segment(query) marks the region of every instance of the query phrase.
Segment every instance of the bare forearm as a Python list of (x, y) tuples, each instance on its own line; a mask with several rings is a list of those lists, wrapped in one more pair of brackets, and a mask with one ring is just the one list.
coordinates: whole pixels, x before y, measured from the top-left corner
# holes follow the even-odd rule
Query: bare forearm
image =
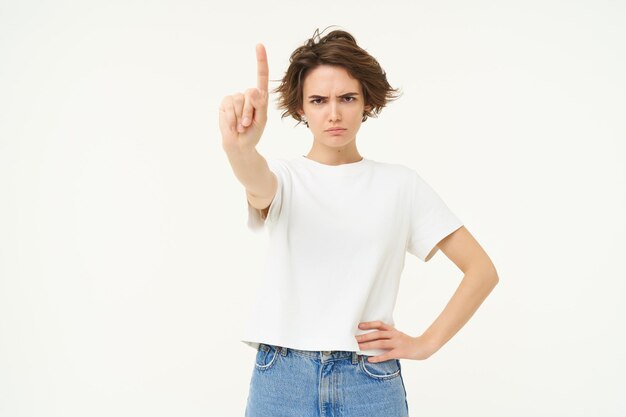
[(257, 152), (256, 148), (244, 150), (224, 148), (234, 173), (237, 178), (250, 194), (257, 196), (265, 196), (271, 192), (271, 174), (269, 167), (265, 158)]
[(476, 269), (465, 274), (463, 279), (459, 286), (442, 312), (425, 332), (422, 336), (429, 341), (434, 353), (438, 350), (454, 336), (467, 322), (490, 293), (499, 281), (496, 271), (489, 269)]

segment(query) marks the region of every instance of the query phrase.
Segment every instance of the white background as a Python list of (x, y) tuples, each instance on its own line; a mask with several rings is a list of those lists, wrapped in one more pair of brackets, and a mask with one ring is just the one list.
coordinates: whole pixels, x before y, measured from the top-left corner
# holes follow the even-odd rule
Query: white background
[[(501, 281), (465, 327), (429, 360), (402, 360), (411, 416), (621, 416), (626, 415), (624, 274), (626, 186), (626, 25), (626, 4), (618, 1), (442, 1), (400, 2), (360, 1), (273, 2), (143, 1), (1, 1), (0, 6), (0, 416), (243, 416), (255, 351), (238, 339), (264, 260), (267, 236), (247, 230), (245, 191), (234, 175), (221, 146), (217, 109), (223, 96), (256, 86), (255, 44), (262, 41), (268, 52), (271, 88), (276, 87), (288, 64), (289, 55), (319, 28), (335, 25), (350, 32), (380, 62), (392, 86), (401, 88), (405, 95), (363, 124), (356, 140), (360, 153), (370, 159), (403, 164), (417, 170), (455, 212), (492, 258)], [(408, 254), (395, 315), (397, 329), (419, 336), (438, 316), (463, 276), (441, 251), (427, 264)], [(307, 128), (281, 116), (271, 95), (268, 126), (257, 150), (264, 156), (290, 157), (307, 153), (313, 141)]]

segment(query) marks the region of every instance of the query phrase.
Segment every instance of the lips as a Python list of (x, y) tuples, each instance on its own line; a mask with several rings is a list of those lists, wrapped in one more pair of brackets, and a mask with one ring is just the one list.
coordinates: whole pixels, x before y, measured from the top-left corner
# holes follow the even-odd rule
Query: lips
[(328, 129), (326, 130), (330, 132), (334, 131), (338, 131), (347, 130), (344, 128), (330, 128), (332, 129)]

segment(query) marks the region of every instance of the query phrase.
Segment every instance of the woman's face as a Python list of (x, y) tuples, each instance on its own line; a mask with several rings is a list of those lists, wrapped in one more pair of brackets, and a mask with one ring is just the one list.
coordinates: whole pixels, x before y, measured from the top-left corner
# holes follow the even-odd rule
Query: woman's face
[[(361, 85), (357, 79), (351, 78), (346, 69), (340, 66), (320, 65), (308, 73), (303, 83), (303, 111), (299, 113), (305, 115), (315, 140), (322, 145), (334, 148), (338, 147), (342, 148), (354, 141), (362, 122), (363, 114), (365, 109)], [(343, 128), (343, 130), (333, 132), (328, 130), (335, 127)]]

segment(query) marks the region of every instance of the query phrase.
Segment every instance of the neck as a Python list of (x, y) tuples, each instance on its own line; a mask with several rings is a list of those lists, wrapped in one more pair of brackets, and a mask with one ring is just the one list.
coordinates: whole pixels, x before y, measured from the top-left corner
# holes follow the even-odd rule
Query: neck
[(305, 156), (309, 159), (328, 165), (339, 165), (341, 164), (358, 162), (363, 159), (355, 145), (342, 148), (332, 147), (325, 147), (314, 144), (310, 151)]

